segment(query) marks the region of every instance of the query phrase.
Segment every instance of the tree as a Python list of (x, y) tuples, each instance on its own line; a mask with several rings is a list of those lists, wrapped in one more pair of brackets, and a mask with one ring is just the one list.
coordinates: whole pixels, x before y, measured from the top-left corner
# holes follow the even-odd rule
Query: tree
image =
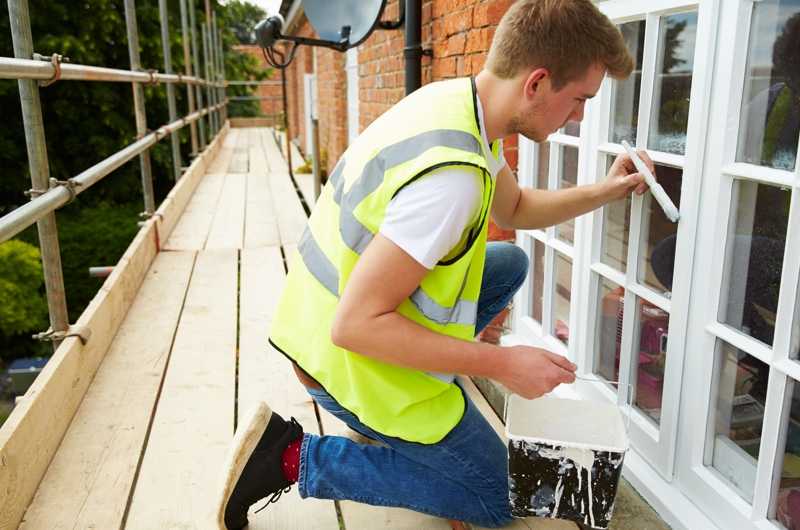
[(266, 17), (266, 12), (258, 6), (239, 0), (235, 0), (226, 3), (222, 12), (225, 20), (224, 24), (229, 27), (233, 34), (240, 44), (256, 44), (254, 31), (255, 25)]
[(42, 297), (41, 291), (43, 283), (42, 269), (39, 250), (34, 246), (21, 241), (11, 240), (0, 245), (0, 300), (4, 300), (0, 307), (0, 333), (10, 336), (33, 331), (37, 331), (45, 325), (47, 314), (47, 307)]

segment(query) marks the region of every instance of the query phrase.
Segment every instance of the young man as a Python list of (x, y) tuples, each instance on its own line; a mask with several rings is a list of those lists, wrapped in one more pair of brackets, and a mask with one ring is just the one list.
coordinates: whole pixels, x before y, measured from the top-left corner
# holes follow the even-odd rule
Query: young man
[(476, 78), (431, 83), (407, 97), (372, 123), (354, 142), (336, 166), (314, 210), (288, 276), (270, 335), (270, 343), (294, 362), (298, 376), (318, 404), (367, 437), (380, 441), (382, 446), (362, 445), (343, 437), (306, 435), (294, 419), (288, 423), (263, 404), (238, 429), (230, 453), (218, 508), (219, 523), (231, 529), (246, 526), (248, 507), (266, 496), (271, 502), (296, 481), (302, 497), (351, 500), (377, 505), (402, 507), (446, 518), (497, 528), (510, 522), (506, 447), (455, 382), (453, 373), (492, 378), (527, 399), (541, 396), (560, 384), (574, 382), (575, 364), (546, 350), (525, 346), (505, 347), (476, 342), (472, 338), (505, 307), (525, 278), (529, 259), (517, 246), (485, 242), (489, 215), (501, 226), (530, 230), (560, 223), (646, 187), (627, 156), (619, 156), (603, 182), (559, 191), (521, 189), (502, 157), (501, 138), (518, 133), (540, 143), (570, 120), (581, 121), (586, 100), (596, 95), (605, 73), (620, 79), (630, 75), (633, 62), (616, 27), (588, 0), (518, 0), (499, 23), (485, 68)]

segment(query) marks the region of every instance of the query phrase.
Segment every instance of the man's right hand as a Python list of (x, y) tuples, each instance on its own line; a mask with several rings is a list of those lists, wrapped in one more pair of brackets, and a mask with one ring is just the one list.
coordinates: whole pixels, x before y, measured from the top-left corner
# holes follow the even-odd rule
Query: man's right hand
[(502, 373), (495, 378), (513, 392), (527, 399), (534, 399), (552, 391), (555, 387), (563, 383), (570, 384), (574, 382), (576, 366), (564, 357), (544, 349), (527, 346), (512, 346), (504, 349), (507, 356), (503, 365)]

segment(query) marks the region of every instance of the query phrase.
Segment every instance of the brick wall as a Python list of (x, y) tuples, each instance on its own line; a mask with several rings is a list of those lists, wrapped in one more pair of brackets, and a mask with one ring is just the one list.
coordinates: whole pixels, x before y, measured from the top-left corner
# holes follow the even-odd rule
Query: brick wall
[[(282, 96), (280, 82), (280, 76), (278, 70), (273, 70), (267, 80), (272, 84), (266, 85), (259, 85), (252, 95), (269, 98), (260, 100), (260, 109), (263, 114), (277, 121), (283, 111)], [(267, 69), (269, 67), (259, 47), (255, 45), (240, 45), (233, 48), (236, 52), (249, 55), (257, 60), (263, 69)]]
[[(422, 48), (433, 50), (433, 57), (422, 56), (422, 83), (477, 74), (483, 66), (497, 23), (514, 0), (422, 0)], [(358, 47), (359, 101), (359, 127), (361, 131), (405, 95), (405, 83), (403, 49), (404, 45), (404, 32), (402, 28), (396, 30), (375, 30), (369, 38)], [(329, 172), (347, 147), (347, 82), (345, 70), (345, 54), (324, 48), (314, 48), (312, 54), (316, 54), (316, 67), (319, 108), (321, 150), (326, 154), (325, 166)], [(289, 69), (292, 80), (289, 99), (292, 138), (296, 139), (304, 152), (309, 150), (305, 144), (302, 72), (310, 72), (307, 59), (302, 59), (300, 51)], [(513, 171), (517, 168), (517, 137), (513, 136), (504, 140), (505, 156)], [(389, 0), (383, 16), (383, 20), (397, 20), (399, 8), (398, 0)], [(296, 35), (313, 36), (313, 30), (303, 16), (291, 33)], [(492, 227), (491, 234), (492, 239), (513, 239), (514, 233)]]

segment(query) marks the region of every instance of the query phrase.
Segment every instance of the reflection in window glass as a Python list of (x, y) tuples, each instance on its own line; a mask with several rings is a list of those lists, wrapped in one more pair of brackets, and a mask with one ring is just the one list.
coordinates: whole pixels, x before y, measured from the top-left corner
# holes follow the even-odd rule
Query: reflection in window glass
[(791, 191), (749, 181), (737, 180), (734, 185), (733, 204), (734, 215), (729, 233), (719, 318), (725, 323), (771, 346), (773, 340), (788, 219)]
[(547, 142), (537, 143), (538, 157), (537, 162), (535, 187), (541, 189), (548, 189), (549, 164), (549, 156), (550, 144)]
[(600, 281), (597, 322), (597, 337), (596, 356), (594, 362), (594, 373), (608, 381), (618, 381), (623, 324), (625, 289), (602, 277)]
[[(603, 208), (602, 248), (601, 253), (601, 262), (624, 273), (626, 269), (631, 210), (631, 195), (629, 194), (623, 199), (617, 200), (607, 204)], [(613, 163), (614, 158), (606, 155), (606, 175)]]
[[(643, 219), (645, 224), (647, 237), (640, 254), (639, 261), (638, 280), (666, 296), (671, 296), (675, 258), (676, 238), (678, 224), (670, 221), (665, 215), (662, 209), (651, 193), (647, 193), (644, 198), (643, 211)], [(676, 206), (680, 208), (680, 196), (682, 177), (682, 169), (656, 164), (656, 178)]]
[(636, 146), (636, 135), (638, 120), (638, 113), (642, 72), (642, 64), (644, 47), (645, 21), (634, 21), (622, 24), (619, 27), (628, 49), (635, 60), (634, 70), (628, 78), (622, 81), (618, 80), (613, 81), (613, 88), (611, 118), (611, 127), (609, 134), (612, 142), (620, 143), (623, 139)]
[(533, 257), (532, 264), (530, 268), (531, 279), (531, 304), (530, 313), (533, 319), (540, 324), (542, 323), (544, 276), (544, 259), (545, 251), (544, 244), (537, 240), (533, 240)]
[(752, 501), (765, 407), (767, 384), (769, 373), (768, 365), (728, 344), (721, 341), (715, 377), (717, 382), (716, 412), (715, 417), (712, 464), (734, 487), (745, 500)]
[(736, 160), (786, 170), (794, 170), (800, 131), (800, 50), (800, 2), (796, 0), (764, 0), (754, 4), (744, 86), (737, 154)]
[(554, 324), (553, 335), (566, 345), (569, 339), (569, 322), (571, 290), (572, 265), (570, 259), (556, 251), (555, 268), (554, 274), (555, 282), (553, 297), (553, 320)]
[(656, 423), (660, 422), (662, 404), (664, 375), (665, 370), (669, 321), (669, 314), (657, 307), (644, 300), (637, 298), (638, 315), (639, 345), (638, 356), (635, 360), (637, 376), (635, 380), (634, 395), (634, 404)]
[(572, 121), (568, 121), (565, 125), (563, 129), (563, 134), (578, 137), (580, 136), (581, 126), (581, 122)]
[(772, 494), (777, 495), (775, 516), (778, 522), (789, 529), (799, 528), (800, 522), (800, 465), (800, 384), (793, 380), (788, 388), (792, 395), (790, 409), (785, 422), (787, 437), (783, 459), (777, 462), (782, 462), (781, 475), (778, 490)]
[[(558, 176), (558, 189), (564, 189), (572, 188), (577, 185), (578, 161), (579, 152), (576, 147), (561, 145), (559, 147), (560, 153), (560, 170)], [(575, 221), (574, 218), (556, 226), (556, 237), (570, 244), (574, 243), (574, 231)]]
[(659, 25), (658, 58), (653, 101), (657, 102), (652, 106), (648, 142), (648, 147), (655, 150), (684, 155), (689, 111), (697, 20), (697, 12), (667, 16), (662, 18)]

